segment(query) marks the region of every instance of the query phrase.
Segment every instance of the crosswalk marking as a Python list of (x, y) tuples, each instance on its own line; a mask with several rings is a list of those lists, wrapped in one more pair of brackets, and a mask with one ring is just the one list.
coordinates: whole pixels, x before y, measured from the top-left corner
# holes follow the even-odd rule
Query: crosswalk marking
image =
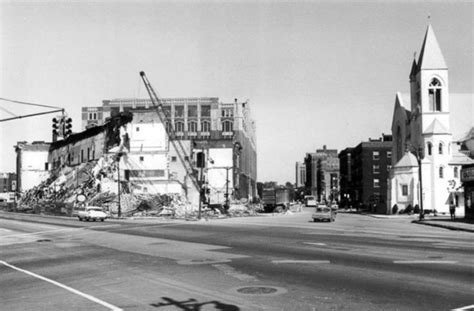
[(47, 282), (62, 288), (75, 294), (83, 297), (89, 300), (101, 305), (114, 311), (120, 311), (124, 309), (118, 307), (108, 303), (93, 296), (82, 292), (63, 284), (58, 282), (42, 276), (34, 273), (30, 271), (19, 268), (4, 261), (0, 260), (0, 264), (1, 264), (15, 270), (29, 275)]

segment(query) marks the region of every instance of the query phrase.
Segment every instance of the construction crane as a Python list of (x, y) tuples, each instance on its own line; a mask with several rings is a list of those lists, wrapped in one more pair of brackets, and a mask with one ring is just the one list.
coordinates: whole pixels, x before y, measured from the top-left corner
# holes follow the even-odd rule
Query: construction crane
[(164, 126), (167, 134), (171, 142), (177, 153), (178, 157), (183, 165), (186, 171), (187, 175), (191, 180), (196, 189), (196, 190), (200, 192), (201, 186), (201, 182), (199, 182), (195, 173), (195, 168), (193, 164), (187, 156), (186, 150), (182, 143), (180, 139), (175, 139), (176, 135), (174, 128), (171, 124), (171, 118), (163, 108), (163, 104), (159, 97), (158, 97), (146, 76), (144, 71), (140, 71), (140, 75), (144, 83), (152, 103), (156, 110), (160, 120)]

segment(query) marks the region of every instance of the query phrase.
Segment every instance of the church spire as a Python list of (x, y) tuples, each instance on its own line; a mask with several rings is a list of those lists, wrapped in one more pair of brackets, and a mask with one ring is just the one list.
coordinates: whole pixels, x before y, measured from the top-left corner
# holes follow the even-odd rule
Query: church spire
[(427, 69), (447, 69), (447, 67), (442, 53), (435, 35), (431, 24), (429, 24), (426, 31), (418, 62), (418, 67), (420, 70)]

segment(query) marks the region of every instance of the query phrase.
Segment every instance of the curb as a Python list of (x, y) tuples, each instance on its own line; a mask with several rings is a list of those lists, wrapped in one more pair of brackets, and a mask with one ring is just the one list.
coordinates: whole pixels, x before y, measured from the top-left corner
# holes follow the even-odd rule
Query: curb
[(474, 233), (474, 229), (467, 228), (463, 228), (450, 225), (433, 223), (423, 221), (415, 220), (416, 221), (412, 221), (412, 223), (417, 224), (442, 228), (455, 231), (459, 231), (470, 232)]

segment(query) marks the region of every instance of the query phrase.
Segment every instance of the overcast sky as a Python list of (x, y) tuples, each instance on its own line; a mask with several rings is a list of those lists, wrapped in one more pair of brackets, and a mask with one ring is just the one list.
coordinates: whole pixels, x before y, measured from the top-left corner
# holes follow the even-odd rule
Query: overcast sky
[[(396, 91), (409, 93), (408, 77), (414, 52), (419, 52), (428, 22), (432, 24), (449, 69), (451, 93), (473, 93), (474, 1), (394, 1), (382, 4), (378, 1), (290, 1), (286, 2), (252, 1), (134, 1), (16, 2), (0, 0), (0, 29), (1, 55), (0, 97), (46, 105), (64, 107), (73, 119), (75, 132), (80, 130), (80, 107), (101, 105), (103, 99), (127, 97), (148, 98), (138, 72), (144, 70), (153, 86), (162, 97), (219, 97), (221, 101), (248, 100), (257, 125), (258, 181), (294, 182), (294, 162), (303, 160), (305, 154), (325, 145), (340, 150), (390, 131)], [(51, 115), (0, 123), (0, 172), (15, 172), (15, 155), (13, 147), (17, 141), (51, 140)], [(17, 114), (40, 111), (36, 108), (7, 104), (0, 101), (0, 118), (11, 116), (4, 109)]]

